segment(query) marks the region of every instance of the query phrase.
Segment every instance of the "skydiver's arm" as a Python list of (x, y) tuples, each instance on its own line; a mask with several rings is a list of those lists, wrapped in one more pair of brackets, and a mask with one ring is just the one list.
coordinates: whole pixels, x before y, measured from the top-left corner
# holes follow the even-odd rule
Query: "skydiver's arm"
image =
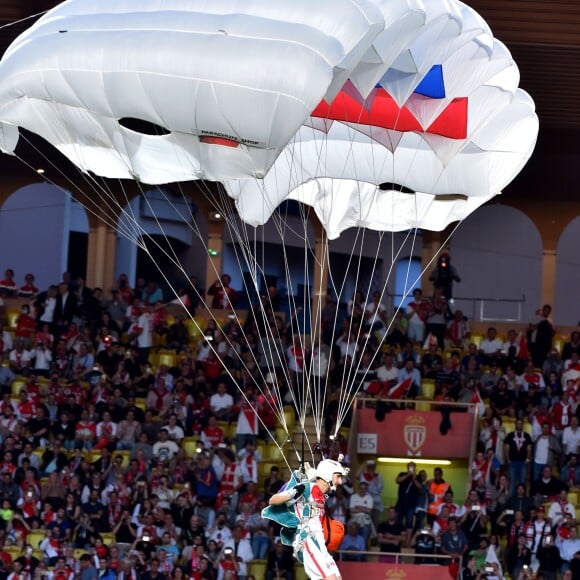
[(272, 496), (269, 501), (269, 505), (280, 505), (296, 499), (301, 496), (305, 489), (305, 484), (298, 484), (298, 485), (280, 492)]

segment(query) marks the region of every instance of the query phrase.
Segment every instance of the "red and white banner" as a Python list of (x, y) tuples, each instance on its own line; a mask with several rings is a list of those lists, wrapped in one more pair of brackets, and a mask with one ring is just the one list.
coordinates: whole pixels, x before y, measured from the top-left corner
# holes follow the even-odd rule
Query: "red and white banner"
[(447, 565), (417, 565), (405, 564), (354, 562), (338, 562), (339, 569), (343, 578), (363, 578), (367, 580), (415, 580), (419, 578), (427, 577), (431, 580), (450, 580), (451, 576)]
[[(440, 429), (443, 414), (437, 411), (422, 411), (394, 409), (385, 415), (385, 421), (377, 421), (374, 409), (361, 408), (356, 410), (356, 422), (359, 441), (368, 441), (370, 435), (377, 448), (371, 452), (377, 455), (437, 458), (469, 458), (473, 428), (473, 422), (480, 417), (469, 412), (454, 411), (450, 413), (451, 426), (446, 435), (442, 435)], [(358, 453), (370, 453), (359, 448)]]

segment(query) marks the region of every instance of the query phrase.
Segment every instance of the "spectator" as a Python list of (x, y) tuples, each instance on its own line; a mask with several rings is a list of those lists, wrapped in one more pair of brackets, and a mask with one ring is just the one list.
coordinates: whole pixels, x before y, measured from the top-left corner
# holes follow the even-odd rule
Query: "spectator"
[(507, 434), (504, 442), (506, 464), (507, 464), (512, 493), (515, 489), (516, 485), (521, 482), (525, 484), (529, 478), (529, 468), (532, 457), (533, 444), (530, 435), (523, 430), (523, 420), (517, 418), (514, 431)]
[[(351, 520), (347, 526), (347, 531), (340, 546), (340, 551), (359, 552), (365, 552), (367, 548), (365, 542), (363, 535), (359, 533), (360, 531), (360, 525), (355, 521)], [(358, 554), (354, 554), (342, 554), (342, 560), (347, 561), (362, 562), (367, 559), (363, 553)]]
[(468, 539), (462, 529), (461, 530), (458, 526), (457, 516), (449, 516), (449, 529), (443, 533), (441, 537), (441, 553), (450, 556), (453, 562), (457, 562), (461, 564), (462, 559), (468, 549), (469, 545)]
[(211, 307), (214, 309), (220, 309), (231, 310), (237, 301), (237, 293), (230, 287), (231, 281), (231, 277), (227, 274), (223, 274), (220, 280), (216, 280), (208, 290), (208, 295), (212, 297), (212, 302)]
[[(389, 506), (387, 513), (387, 519), (379, 524), (377, 531), (377, 537), (380, 552), (387, 553), (400, 553), (402, 544), (404, 540), (404, 529), (397, 522), (397, 517), (396, 508)], [(396, 560), (395, 556), (391, 555), (381, 555), (378, 560), (383, 563), (392, 562)]]
[(270, 551), (268, 558), (266, 569), (266, 580), (293, 580), (294, 576), (293, 572), (294, 564), (292, 551), (288, 546), (284, 546), (279, 539), (275, 544), (274, 550)]
[(362, 536), (366, 547), (368, 544), (373, 528), (372, 520), (371, 516), (373, 504), (372, 496), (368, 492), (369, 484), (365, 481), (358, 481), (358, 492), (351, 495), (349, 505), (351, 517), (348, 523), (353, 522), (358, 524)]
[(417, 499), (422, 487), (416, 473), (416, 466), (414, 462), (407, 463), (407, 472), (400, 472), (396, 479), (398, 486), (398, 498), (396, 507), (397, 511), (397, 521), (406, 531), (405, 545), (409, 545), (414, 527), (414, 516), (417, 505)]

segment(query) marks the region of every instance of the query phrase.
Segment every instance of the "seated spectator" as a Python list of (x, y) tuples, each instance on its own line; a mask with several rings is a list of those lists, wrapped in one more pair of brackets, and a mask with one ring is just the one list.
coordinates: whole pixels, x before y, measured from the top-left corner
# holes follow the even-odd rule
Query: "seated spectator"
[[(417, 529), (412, 538), (410, 544), (410, 546), (414, 548), (416, 554), (420, 554), (431, 555), (436, 554), (437, 546), (436, 548), (437, 539), (430, 524), (426, 524), (421, 528)], [(425, 558), (417, 558), (413, 561), (417, 564), (434, 564), (436, 559)]]
[(176, 318), (176, 322), (169, 327), (166, 337), (166, 347), (180, 351), (187, 347), (189, 340), (189, 332), (187, 327), (184, 322), (184, 316), (179, 314)]
[(25, 275), (25, 284), (19, 288), (18, 292), (18, 296), (28, 298), (35, 298), (39, 294), (39, 290), (34, 284), (35, 279), (33, 274), (29, 273)]
[(565, 464), (560, 471), (560, 479), (564, 485), (570, 488), (575, 488), (580, 486), (580, 466), (578, 463), (578, 457), (576, 453), (569, 455)]
[(497, 335), (497, 331), (494, 327), (490, 327), (487, 329), (486, 338), (480, 343), (480, 351), (486, 364), (490, 365), (494, 364), (498, 365), (502, 355), (503, 342), (501, 340)]
[(541, 476), (532, 483), (531, 492), (535, 505), (539, 506), (545, 504), (543, 503), (554, 501), (559, 495), (563, 487), (561, 480), (554, 476), (550, 466), (544, 466)]
[(152, 449), (153, 459), (157, 462), (164, 464), (167, 464), (172, 461), (180, 450), (179, 446), (173, 441), (169, 439), (169, 434), (166, 428), (162, 428), (159, 432), (159, 440), (154, 444)]
[(277, 540), (275, 544), (274, 550), (270, 551), (267, 562), (265, 580), (293, 580), (294, 576), (293, 572), (294, 566), (293, 552), (291, 547), (283, 545), (280, 540)]
[[(365, 552), (367, 548), (364, 538), (360, 533), (360, 527), (358, 523), (351, 520), (347, 526), (347, 531), (340, 546), (340, 551), (344, 551)], [(340, 558), (345, 561), (351, 561), (362, 562), (366, 559), (364, 554), (349, 554), (343, 553)]]
[(220, 381), (217, 385), (216, 393), (210, 397), (209, 402), (211, 412), (215, 415), (218, 420), (224, 420), (228, 421), (231, 420), (234, 403), (233, 397), (227, 392), (226, 382)]
[(441, 535), (441, 553), (450, 556), (453, 562), (460, 562), (467, 551), (469, 547), (468, 539), (463, 530), (458, 527), (458, 522), (456, 516), (449, 516), (449, 529)]
[(557, 546), (559, 549), (560, 556), (562, 561), (561, 569), (562, 573), (570, 568), (573, 560), (577, 560), (579, 558), (580, 548), (580, 538), (578, 538), (576, 525), (571, 525), (569, 532), (569, 537), (565, 539), (559, 539)]
[[(397, 523), (396, 514), (396, 509), (390, 506), (387, 513), (387, 519), (379, 524), (377, 531), (377, 538), (379, 545), (380, 552), (400, 553), (402, 544), (404, 540), (404, 529)], [(378, 558), (380, 562), (395, 562), (395, 556), (388, 556), (382, 555)]]
[(427, 353), (423, 355), (422, 362), (422, 377), (435, 379), (438, 373), (441, 369), (443, 365), (443, 360), (438, 351), (437, 343), (431, 343)]

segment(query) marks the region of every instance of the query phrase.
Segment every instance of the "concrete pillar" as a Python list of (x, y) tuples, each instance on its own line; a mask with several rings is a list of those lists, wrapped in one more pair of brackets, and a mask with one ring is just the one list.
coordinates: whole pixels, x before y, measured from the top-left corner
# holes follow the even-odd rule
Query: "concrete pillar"
[(102, 287), (106, 296), (113, 284), (114, 280), (115, 261), (117, 237), (116, 232), (104, 223), (99, 221), (94, 226), (90, 227), (88, 237), (87, 262), (87, 286), (92, 287)]
[[(222, 274), (223, 264), (223, 253), (224, 243), (223, 239), (224, 229), (224, 221), (213, 221), (210, 219), (208, 224), (209, 228), (208, 240), (207, 241), (208, 254), (206, 257), (206, 276), (205, 274), (206, 285), (204, 292), (214, 283), (216, 279), (220, 279)], [(211, 308), (212, 298), (206, 294), (205, 299), (208, 308)]]
[(549, 249), (544, 249), (543, 253), (542, 262), (541, 295), (541, 305), (537, 305), (539, 307), (544, 304), (549, 304), (553, 306), (555, 302), (555, 298), (557, 266), (557, 254), (555, 250)]
[(313, 281), (313, 293), (311, 307), (311, 337), (313, 342), (317, 339), (320, 333), (321, 312), (325, 305), (325, 299), (327, 291), (328, 279), (328, 264), (329, 258), (328, 239), (325, 231), (322, 225), (316, 217), (312, 218), (315, 234), (315, 251)]

